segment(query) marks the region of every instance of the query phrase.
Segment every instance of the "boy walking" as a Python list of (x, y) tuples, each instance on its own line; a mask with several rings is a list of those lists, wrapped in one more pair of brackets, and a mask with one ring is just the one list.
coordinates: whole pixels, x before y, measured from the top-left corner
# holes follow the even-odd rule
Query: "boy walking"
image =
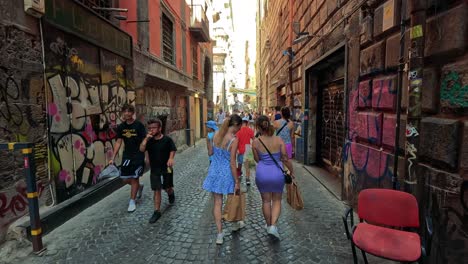
[(174, 164), (174, 157), (177, 150), (176, 146), (171, 138), (162, 134), (162, 122), (158, 119), (152, 119), (148, 121), (148, 133), (144, 140), (141, 142), (139, 150), (143, 153), (147, 151), (149, 156), (151, 171), (150, 177), (151, 187), (154, 192), (154, 212), (148, 223), (155, 223), (161, 216), (160, 208), (161, 204), (161, 189), (164, 189), (168, 195), (169, 203), (172, 204), (175, 202), (175, 196), (173, 188), (173, 173), (172, 168)]
[[(239, 141), (238, 146), (237, 164), (238, 162), (237, 171), (239, 177), (240, 177), (242, 173), (242, 166), (244, 162), (244, 155), (246, 151), (246, 145), (250, 145), (251, 141), (254, 137), (254, 131), (250, 128), (248, 126), (249, 121), (248, 117), (244, 117), (243, 119), (242, 117), (242, 126), (240, 130), (235, 134)], [(246, 184), (250, 186), (250, 168), (246, 166)]]
[(112, 158), (109, 162), (109, 164), (113, 164), (116, 156), (121, 146), (122, 142), (124, 142), (124, 149), (123, 153), (120, 178), (121, 177), (125, 183), (131, 185), (131, 195), (127, 212), (134, 212), (136, 209), (136, 204), (135, 200), (141, 198), (143, 188), (143, 184), (139, 184), (139, 179), (143, 174), (145, 163), (144, 161), (145, 157), (144, 153), (139, 151), (139, 146), (145, 136), (146, 132), (144, 125), (140, 122), (134, 119), (135, 110), (133, 105), (125, 104), (122, 108), (123, 117), (125, 121), (117, 127), (117, 140), (114, 146), (113, 154)]

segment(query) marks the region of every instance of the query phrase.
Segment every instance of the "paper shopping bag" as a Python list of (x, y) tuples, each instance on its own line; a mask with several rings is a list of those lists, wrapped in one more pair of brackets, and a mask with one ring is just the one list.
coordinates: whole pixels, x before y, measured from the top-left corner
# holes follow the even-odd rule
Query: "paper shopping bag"
[(225, 204), (223, 216), (224, 220), (231, 222), (235, 222), (240, 221), (245, 219), (245, 210), (246, 204), (245, 197), (245, 193), (242, 193), (237, 195), (233, 194), (229, 194), (227, 198), (226, 204)]
[(302, 196), (296, 182), (294, 180), (292, 184), (285, 185), (287, 186), (287, 201), (293, 209), (297, 210), (301, 210), (304, 208), (304, 204)]

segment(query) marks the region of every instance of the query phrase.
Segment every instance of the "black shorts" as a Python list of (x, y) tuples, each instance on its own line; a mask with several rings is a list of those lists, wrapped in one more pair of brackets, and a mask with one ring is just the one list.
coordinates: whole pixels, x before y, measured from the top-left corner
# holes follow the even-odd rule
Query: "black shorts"
[(151, 170), (150, 179), (151, 185), (151, 189), (154, 191), (171, 188), (174, 187), (173, 182), (173, 172), (169, 173), (167, 171), (163, 172), (160, 170)]
[(137, 179), (143, 175), (144, 169), (144, 160), (130, 159), (122, 159), (122, 164), (120, 168), (120, 177), (123, 179)]

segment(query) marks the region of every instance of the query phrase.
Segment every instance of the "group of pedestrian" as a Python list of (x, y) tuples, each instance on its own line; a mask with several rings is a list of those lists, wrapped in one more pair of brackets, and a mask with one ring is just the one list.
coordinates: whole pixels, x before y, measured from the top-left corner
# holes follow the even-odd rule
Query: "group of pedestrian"
[[(239, 193), (242, 173), (242, 165), (245, 164), (246, 180), (246, 185), (250, 185), (250, 162), (257, 162), (255, 182), (262, 198), (262, 210), (266, 225), (266, 230), (269, 235), (279, 238), (277, 222), (281, 212), (281, 200), (285, 182), (282, 167), (286, 166), (293, 178), (294, 174), (291, 159), (294, 152), (293, 135), (293, 123), (289, 120), (290, 114), (288, 107), (280, 110), (280, 117), (271, 122), (269, 117), (262, 115), (246, 115), (242, 117), (236, 114), (226, 117), (222, 110), (216, 115), (216, 121), (207, 121), (207, 146), (210, 163), (207, 176), (203, 183), (203, 188), (213, 194), (214, 202), (213, 213), (217, 229), (216, 244), (222, 244), (224, 239), (222, 224), (222, 217), (223, 195)], [(174, 157), (177, 149), (172, 139), (162, 133), (163, 129), (162, 121), (155, 119), (150, 119), (147, 123), (147, 130), (142, 122), (134, 119), (135, 111), (133, 105), (123, 105), (122, 112), (124, 121), (117, 128), (117, 138), (109, 164), (113, 164), (123, 142), (124, 144), (120, 176), (126, 184), (130, 184), (130, 199), (127, 212), (135, 212), (137, 201), (142, 198), (143, 186), (139, 180), (143, 174), (145, 166), (151, 169), (150, 180), (154, 201), (154, 211), (148, 223), (155, 223), (161, 216), (161, 194), (163, 189), (167, 194), (170, 205), (175, 202), (173, 175)], [(243, 221), (238, 221), (233, 224), (232, 231), (237, 231), (246, 225)], [(249, 125), (254, 119), (257, 136)]]
[[(285, 177), (283, 173), (283, 165), (289, 170), (290, 175), (294, 178), (294, 174), (291, 159), (294, 152), (293, 139), (293, 123), (289, 120), (290, 112), (288, 108), (283, 108), (277, 121), (271, 122), (269, 117), (263, 115), (256, 117), (255, 126), (258, 134), (255, 138), (254, 132), (248, 125), (250, 120), (248, 116), (241, 117), (235, 114), (221, 120), (222, 110), (217, 116), (217, 124), (222, 122), (221, 129), (217, 128), (214, 121), (210, 121), (206, 124), (213, 136), (208, 136), (207, 143), (208, 153), (210, 157), (210, 164), (207, 176), (202, 187), (213, 194), (214, 202), (213, 213), (217, 229), (216, 244), (223, 244), (224, 236), (222, 225), (222, 211), (223, 195), (238, 193), (240, 189), (242, 165), (246, 156), (246, 151), (251, 151), (253, 158), (257, 164), (255, 182), (262, 198), (262, 210), (266, 225), (266, 233), (279, 239), (277, 224), (281, 211), (282, 195), (285, 183)], [(238, 231), (246, 224), (242, 221), (234, 222), (232, 231)], [(246, 185), (250, 185), (250, 172), (246, 165)]]
[(122, 107), (123, 121), (117, 128), (117, 139), (113, 151), (112, 158), (108, 164), (113, 164), (123, 142), (124, 148), (122, 155), (122, 161), (120, 171), (120, 176), (126, 184), (131, 185), (130, 199), (127, 211), (131, 213), (136, 210), (136, 201), (141, 199), (144, 186), (138, 181), (143, 174), (145, 165), (151, 168), (150, 178), (151, 188), (154, 193), (154, 211), (152, 216), (148, 222), (152, 223), (156, 222), (161, 216), (160, 205), (161, 207), (161, 189), (165, 190), (168, 195), (169, 204), (175, 203), (175, 196), (173, 188), (173, 175), (174, 157), (177, 149), (172, 139), (162, 133), (162, 122), (158, 119), (151, 119), (147, 122), (148, 132), (143, 124), (139, 121), (134, 119), (135, 109), (132, 105), (127, 104)]

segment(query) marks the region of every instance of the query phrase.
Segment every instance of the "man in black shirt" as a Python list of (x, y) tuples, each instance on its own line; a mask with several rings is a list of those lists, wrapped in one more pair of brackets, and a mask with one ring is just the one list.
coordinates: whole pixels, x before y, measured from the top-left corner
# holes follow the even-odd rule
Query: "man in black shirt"
[(144, 160), (146, 155), (138, 149), (146, 134), (146, 129), (142, 123), (134, 119), (135, 108), (131, 105), (125, 104), (122, 108), (123, 116), (125, 121), (117, 127), (117, 141), (115, 142), (112, 159), (108, 163), (114, 164), (114, 160), (121, 146), (122, 142), (124, 142), (124, 149), (123, 153), (120, 178), (121, 177), (125, 183), (131, 185), (131, 195), (128, 208), (128, 212), (132, 212), (136, 210), (136, 204), (135, 200), (141, 198), (143, 188), (143, 184), (139, 184), (139, 179), (143, 174), (145, 164)]
[(161, 216), (160, 208), (161, 202), (161, 189), (164, 189), (168, 195), (169, 203), (173, 205), (175, 198), (173, 187), (173, 173), (172, 168), (174, 164), (174, 157), (177, 150), (176, 146), (171, 138), (162, 134), (162, 124), (160, 120), (156, 119), (152, 119), (148, 121), (148, 127), (149, 133), (140, 145), (140, 151), (143, 152), (148, 151), (151, 170), (150, 178), (151, 182), (151, 187), (154, 192), (154, 207), (155, 209), (153, 214), (148, 223), (155, 223)]

